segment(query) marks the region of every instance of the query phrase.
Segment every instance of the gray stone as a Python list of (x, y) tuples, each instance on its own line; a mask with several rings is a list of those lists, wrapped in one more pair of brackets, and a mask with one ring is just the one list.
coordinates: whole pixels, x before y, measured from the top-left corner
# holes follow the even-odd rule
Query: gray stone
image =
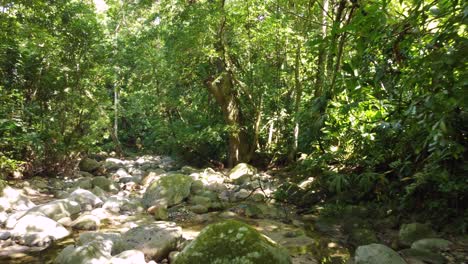
[(35, 204), (28, 199), (20, 190), (9, 187), (11, 186), (7, 186), (5, 187), (4, 187), (2, 196), (0, 198), (0, 212), (4, 211), (15, 210), (26, 210), (31, 208), (35, 206)]
[(411, 248), (414, 249), (432, 252), (439, 252), (448, 250), (453, 243), (449, 241), (444, 239), (434, 238), (425, 238), (427, 239), (422, 239), (414, 242), (413, 244), (412, 242)]
[(87, 210), (89, 211), (96, 207), (102, 206), (103, 202), (100, 198), (91, 192), (87, 190), (81, 189), (77, 189), (70, 194), (69, 199), (70, 200), (78, 202), (80, 205), (82, 210)]
[(234, 167), (229, 173), (229, 178), (233, 181), (238, 184), (242, 184), (252, 179), (256, 172), (256, 169), (252, 166), (248, 164), (244, 163), (240, 163)]
[(142, 251), (148, 259), (152, 259), (156, 261), (160, 261), (168, 256), (169, 252), (176, 250), (178, 242), (179, 242), (182, 236), (182, 229), (175, 224), (176, 223), (159, 221), (148, 225), (142, 225), (131, 229), (122, 235), (123, 245), (124, 250), (134, 249)]
[(75, 246), (71, 245), (62, 250), (55, 260), (55, 264), (107, 264), (111, 258), (111, 251), (113, 243), (109, 240), (96, 239), (87, 244), (80, 246)]
[(100, 224), (100, 219), (96, 216), (89, 214), (85, 214), (87, 215), (82, 215), (80, 216), (71, 223), (71, 227), (75, 229), (82, 230), (96, 230), (99, 228)]
[(16, 239), (22, 244), (29, 246), (48, 246), (54, 240), (62, 239), (70, 234), (68, 230), (61, 225), (55, 221), (49, 218), (39, 214), (27, 214), (19, 219), (11, 232), (12, 237)]
[(72, 216), (80, 212), (81, 208), (80, 204), (74, 201), (67, 199), (60, 199), (62, 200), (57, 200), (41, 205), (35, 207), (29, 210), (27, 214), (34, 212), (39, 212), (52, 219), (56, 221), (62, 218)]
[(435, 232), (431, 229), (428, 225), (419, 223), (411, 223), (409, 224), (405, 224), (401, 226), (399, 233), (399, 240), (402, 245), (409, 246), (414, 242), (421, 239), (426, 238), (435, 238), (436, 236)]
[(436, 264), (445, 264), (447, 261), (443, 256), (437, 253), (423, 250), (420, 250), (411, 248), (409, 249), (405, 249), (398, 252), (403, 256), (403, 257), (411, 259), (415, 259), (425, 262), (423, 263)]
[(109, 263), (110, 264), (146, 264), (144, 253), (138, 250), (127, 250), (117, 255), (112, 257)]
[(369, 245), (361, 246), (357, 248), (354, 259), (356, 264), (406, 264), (406, 262), (399, 256), (397, 252), (394, 251), (390, 248), (384, 245), (380, 244), (371, 244)]

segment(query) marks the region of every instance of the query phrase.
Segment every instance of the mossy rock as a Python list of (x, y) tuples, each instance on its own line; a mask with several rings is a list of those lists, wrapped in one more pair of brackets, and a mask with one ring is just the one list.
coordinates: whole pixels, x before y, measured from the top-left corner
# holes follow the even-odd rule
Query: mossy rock
[(218, 264), (245, 264), (266, 263), (275, 264), (292, 263), (290, 257), (285, 249), (279, 246), (269, 238), (260, 233), (252, 227), (244, 223), (233, 220), (227, 220), (222, 222), (210, 225), (203, 229), (197, 238), (188, 245), (175, 259), (174, 264), (203, 264), (207, 263)]
[(182, 201), (190, 195), (190, 191), (193, 180), (190, 176), (181, 174), (173, 174), (161, 178), (153, 182), (147, 189), (143, 196), (142, 201), (143, 205), (147, 208), (153, 205), (157, 201), (164, 200), (168, 207), (181, 203)]
[(87, 172), (92, 173), (101, 167), (102, 165), (101, 163), (95, 160), (89, 158), (85, 158), (80, 161), (79, 166), (80, 170), (83, 171)]
[(409, 246), (414, 242), (421, 239), (426, 238), (436, 238), (436, 234), (428, 225), (419, 223), (411, 223), (409, 224), (405, 224), (400, 228), (399, 235), (399, 239), (401, 244), (405, 246)]
[(361, 228), (353, 230), (352, 230), (350, 234), (349, 233), (349, 238), (348, 240), (351, 245), (355, 247), (361, 246), (362, 245), (366, 245), (374, 243), (377, 243), (378, 241), (376, 234), (372, 230)]

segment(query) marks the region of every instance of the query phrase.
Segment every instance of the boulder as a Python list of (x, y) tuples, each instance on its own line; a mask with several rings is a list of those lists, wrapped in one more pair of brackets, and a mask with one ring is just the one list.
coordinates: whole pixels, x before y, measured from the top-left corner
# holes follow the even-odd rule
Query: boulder
[(406, 259), (415, 259), (421, 261), (425, 263), (434, 264), (443, 264), (447, 263), (447, 260), (441, 255), (437, 253), (424, 250), (420, 250), (411, 248), (409, 249), (405, 249), (398, 252)]
[(107, 158), (104, 163), (104, 167), (108, 170), (116, 170), (125, 166), (125, 161), (119, 160), (121, 159), (111, 158)]
[(439, 252), (448, 250), (453, 243), (449, 241), (444, 239), (434, 238), (425, 238), (427, 239), (422, 239), (414, 242), (413, 244), (412, 242), (411, 248), (414, 249), (432, 252)]
[(111, 254), (114, 255), (121, 252), (125, 250), (123, 247), (123, 243), (122, 236), (120, 233), (111, 233), (91, 232), (87, 232), (85, 233), (81, 233), (79, 236), (79, 244), (81, 245), (85, 245), (91, 242), (96, 240), (100, 240), (104, 241), (108, 240), (112, 242), (112, 245)]
[(81, 189), (77, 189), (70, 194), (69, 199), (70, 200), (78, 202), (83, 210), (87, 210), (89, 211), (93, 209), (94, 208), (102, 206), (103, 202), (100, 198), (91, 192), (87, 190)]
[(145, 176), (144, 176), (141, 183), (142, 185), (147, 187), (150, 184), (155, 180), (156, 180), (162, 177), (166, 172), (165, 170), (161, 169), (156, 169), (151, 171)]
[(75, 246), (71, 245), (62, 250), (55, 260), (55, 264), (107, 264), (111, 258), (111, 251), (113, 243), (109, 240), (95, 239), (95, 240), (81, 246)]
[(147, 259), (151, 259), (157, 261), (159, 261), (167, 257), (170, 252), (176, 250), (178, 243), (181, 239), (182, 235), (182, 229), (172, 222), (157, 221), (157, 222), (147, 225), (142, 225), (131, 229), (122, 235), (123, 244), (122, 249), (127, 250), (134, 249), (142, 251), (145, 255)]
[(428, 225), (419, 223), (409, 223), (411, 224), (406, 224), (402, 225), (399, 231), (399, 240), (401, 244), (405, 246), (409, 246), (414, 242), (421, 239), (426, 238), (435, 238), (436, 236), (435, 232)]
[(166, 176), (159, 179), (150, 184), (143, 196), (142, 201), (143, 205), (147, 208), (153, 205), (157, 201), (164, 200), (168, 207), (181, 203), (182, 201), (190, 195), (190, 190), (193, 179), (189, 176), (181, 174), (172, 174), (167, 176)]
[(114, 195), (110, 197), (109, 197), (103, 205), (102, 208), (110, 212), (114, 213), (118, 213), (126, 211), (136, 212), (139, 211), (143, 211), (142, 205), (141, 204), (139, 200), (126, 198), (119, 195)]
[(97, 176), (92, 179), (92, 184), (95, 188), (97, 186), (105, 191), (112, 192), (117, 192), (118, 190), (114, 182), (107, 178), (103, 176)]
[(101, 163), (93, 159), (89, 158), (84, 158), (80, 161), (79, 166), (80, 170), (83, 171), (87, 172), (92, 173), (99, 169), (101, 167)]
[(369, 245), (361, 246), (356, 249), (354, 260), (356, 264), (407, 264), (400, 255), (387, 246), (380, 244), (371, 244)]
[(191, 211), (197, 214), (203, 214), (208, 212), (208, 207), (205, 206), (200, 204), (196, 204), (198, 205), (194, 205), (189, 207), (190, 211)]
[(92, 182), (92, 178), (90, 177), (85, 177), (87, 178), (82, 178), (77, 180), (73, 185), (73, 188), (75, 188), (88, 189), (86, 190), (92, 189), (93, 185)]
[(96, 216), (90, 214), (86, 214), (80, 216), (71, 223), (71, 227), (75, 229), (82, 230), (96, 230), (99, 228), (100, 224), (100, 219)]
[(358, 228), (352, 230), (349, 235), (348, 241), (352, 246), (356, 247), (370, 244), (379, 242), (378, 241), (375, 232), (369, 229), (362, 228)]
[(194, 240), (177, 255), (173, 263), (175, 264), (222, 263), (273, 263), (277, 264), (288, 263), (292, 263), (288, 252), (270, 239), (245, 223), (233, 220), (227, 220), (219, 223), (209, 225), (202, 230), (198, 237)]
[(256, 169), (252, 166), (248, 164), (244, 163), (240, 163), (234, 167), (229, 173), (229, 177), (230, 179), (238, 184), (241, 184), (246, 182), (250, 180), (256, 173)]
[(198, 194), (202, 192), (203, 192), (204, 188), (204, 184), (201, 180), (197, 180), (193, 182), (191, 186), (191, 193), (194, 194)]
[(35, 206), (35, 204), (29, 200), (26, 196), (24, 196), (20, 190), (12, 188), (9, 186), (5, 186), (3, 190), (3, 193), (0, 198), (0, 212), (4, 211), (15, 210), (27, 210)]
[(127, 250), (117, 255), (112, 257), (109, 263), (110, 264), (146, 264), (144, 253), (138, 250)]
[(39, 213), (29, 213), (19, 219), (11, 232), (11, 236), (18, 240), (20, 244), (23, 244), (29, 246), (37, 246), (41, 247), (50, 245), (50, 243), (54, 240), (62, 239), (70, 234), (68, 230), (61, 225), (55, 221)]
[(62, 200), (57, 200), (41, 205), (35, 207), (29, 210), (27, 214), (34, 212), (39, 212), (52, 219), (56, 221), (60, 219), (65, 217), (69, 217), (78, 213), (81, 211), (81, 207), (78, 202), (67, 199), (60, 199)]

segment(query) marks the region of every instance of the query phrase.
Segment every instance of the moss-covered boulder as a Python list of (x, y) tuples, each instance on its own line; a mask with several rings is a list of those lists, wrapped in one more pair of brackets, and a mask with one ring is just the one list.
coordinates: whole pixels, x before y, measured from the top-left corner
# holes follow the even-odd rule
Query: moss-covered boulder
[(248, 264), (263, 263), (276, 264), (291, 263), (291, 259), (286, 250), (247, 224), (233, 220), (227, 220), (222, 222), (210, 225), (203, 229), (197, 238), (188, 245), (175, 259), (174, 264), (203, 264), (207, 263), (228, 264)]
[(80, 161), (79, 166), (80, 170), (86, 172), (92, 173), (94, 172), (101, 167), (102, 164), (99, 162), (93, 159), (87, 158), (85, 158)]
[(414, 242), (421, 239), (426, 238), (434, 238), (436, 237), (436, 233), (431, 229), (431, 227), (425, 224), (417, 223), (412, 223), (408, 224), (403, 224), (399, 231), (399, 240), (401, 244), (405, 246), (409, 246)]
[(181, 174), (171, 174), (154, 181), (147, 189), (143, 196), (142, 201), (143, 205), (148, 208), (162, 200), (166, 203), (168, 207), (181, 203), (182, 201), (190, 195), (190, 191), (193, 180), (190, 176), (185, 175)]

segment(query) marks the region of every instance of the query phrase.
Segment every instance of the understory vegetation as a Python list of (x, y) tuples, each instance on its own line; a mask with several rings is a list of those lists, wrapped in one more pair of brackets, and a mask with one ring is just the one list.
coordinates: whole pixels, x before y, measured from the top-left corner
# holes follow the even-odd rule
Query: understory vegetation
[[(178, 0), (108, 0), (104, 6), (103, 1), (79, 0), (50, 1), (44, 0), (22, 1), (5, 0), (0, 3), (0, 172), (2, 179), (36, 176), (68, 175), (76, 166), (78, 158), (104, 151), (118, 155), (153, 153), (170, 155), (195, 166), (211, 166), (220, 170), (244, 161), (262, 169), (281, 169), (290, 181), (275, 194), (278, 200), (291, 200), (299, 191), (304, 210), (322, 201), (333, 202), (336, 210), (342, 204), (372, 203), (385, 212), (392, 211), (404, 216), (411, 214), (440, 226), (452, 222), (460, 232), (466, 232), (468, 217), (467, 138), (468, 128), (467, 95), (468, 7), (463, 0), (382, 0), (376, 1), (354, 0), (215, 0), (182, 1)], [(306, 190), (298, 190), (296, 184), (310, 177), (314, 178)]]

